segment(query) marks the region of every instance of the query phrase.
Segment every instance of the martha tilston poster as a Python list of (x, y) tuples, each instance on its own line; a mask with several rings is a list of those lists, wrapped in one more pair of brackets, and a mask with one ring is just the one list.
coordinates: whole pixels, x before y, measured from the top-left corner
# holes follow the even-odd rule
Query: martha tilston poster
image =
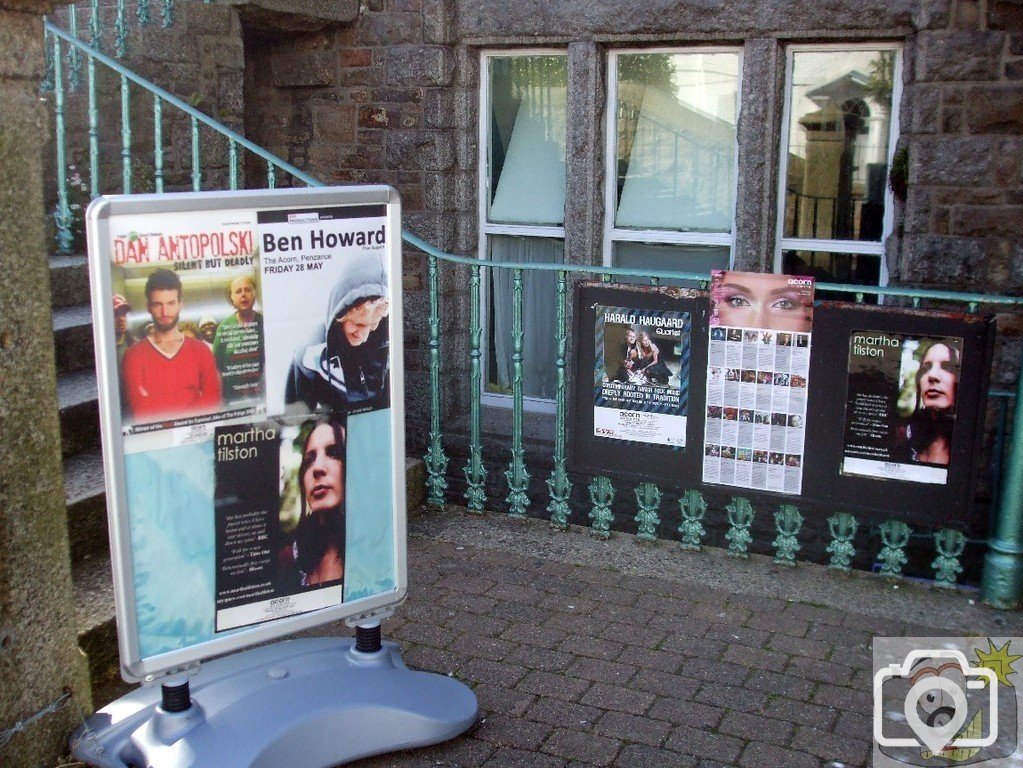
[(595, 331), (594, 435), (601, 438), (677, 447), (685, 446), (688, 403), (691, 317), (689, 313), (610, 306), (596, 306)]
[(793, 494), (801, 494), (807, 398), (809, 379), (814, 283), (811, 277), (727, 271), (712, 272), (703, 475), (703, 482)]
[(395, 588), (390, 430), (389, 265), (386, 206), (376, 205), (278, 211), (236, 210), (111, 216), (110, 222), (111, 306), (114, 324), (136, 612), (142, 657), (197, 644), (230, 630), (390, 591)]
[(955, 419), (964, 340), (958, 337), (924, 337), (865, 330), (854, 332), (850, 338), (842, 474), (930, 484), (946, 484)]

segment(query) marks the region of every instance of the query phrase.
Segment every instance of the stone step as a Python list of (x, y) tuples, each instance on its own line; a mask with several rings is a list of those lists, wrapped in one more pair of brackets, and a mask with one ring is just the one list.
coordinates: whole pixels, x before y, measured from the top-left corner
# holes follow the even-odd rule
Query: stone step
[[(126, 693), (129, 687), (120, 680), (112, 575), (109, 550), (105, 547), (92, 551), (79, 551), (72, 561), (72, 575), (76, 624), (80, 648), (86, 654), (92, 683), (94, 704), (97, 708)], [(65, 477), (70, 517), (72, 504), (95, 503), (103, 498), (102, 485), (102, 461), (97, 451), (88, 451), (65, 460)], [(405, 460), (406, 473), (407, 505), (411, 515), (425, 501), (425, 466), (422, 459), (410, 457)], [(78, 536), (72, 527), (72, 541)]]
[(79, 305), (59, 307), (53, 310), (53, 327), (56, 363), (58, 376), (69, 373), (95, 368), (92, 318), (90, 306), (80, 304)]
[(93, 369), (64, 373), (58, 378), (57, 389), (62, 441), (62, 452), (65, 457), (97, 448), (99, 444), (99, 426), (96, 377)]
[(52, 308), (57, 308), (88, 304), (90, 297), (90, 285), (88, 271), (87, 257), (83, 255), (58, 255), (50, 257), (50, 276), (52, 300)]
[(102, 555), (108, 551), (108, 534), (105, 489), (101, 449), (97, 447), (64, 458), (64, 476), (68, 524), (72, 561), (77, 562), (95, 555)]
[(72, 563), (72, 583), (76, 624), (79, 646), (87, 658), (90, 677), (94, 691), (94, 706), (101, 706), (99, 690), (119, 680), (119, 661), (111, 565), (109, 555), (102, 553), (80, 559)]

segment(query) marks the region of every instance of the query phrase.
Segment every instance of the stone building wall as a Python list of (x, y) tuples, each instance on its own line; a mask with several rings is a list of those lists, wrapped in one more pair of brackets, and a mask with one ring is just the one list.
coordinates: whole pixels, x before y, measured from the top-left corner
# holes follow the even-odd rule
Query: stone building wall
[[(904, 46), (899, 146), (909, 152), (908, 196), (895, 206), (895, 227), (885, 246), (891, 282), (951, 289), (1011, 293), (1023, 290), (1023, 261), (1020, 242), (1023, 151), (1023, 6), (1014, 0), (914, 0), (791, 4), (747, 1), (714, 5), (647, 1), (629, 4), (562, 0), (546, 3), (466, 2), (462, 0), (368, 0), (343, 20), (283, 29), (243, 9), (240, 26), (234, 9), (180, 2), (177, 37), (144, 43), (132, 64), (180, 94), (190, 94), (230, 125), (244, 125), (246, 136), (328, 183), (391, 183), (402, 195), (406, 227), (443, 249), (474, 256), (477, 251), (479, 51), (544, 47), (568, 52), (570, 82), (566, 259), (580, 263), (599, 263), (602, 239), (607, 52), (620, 47), (719, 45), (741, 46), (743, 57), (734, 258), (736, 268), (770, 269), (775, 245), (779, 155), (784, 94), (785, 46), (791, 43), (894, 42)], [(419, 252), (407, 248), (404, 273), (409, 413), (415, 418), (427, 411), (426, 267)], [(467, 341), (466, 270), (442, 268), (446, 370), (464, 372)], [(1021, 327), (1005, 318), (995, 384), (1006, 385), (1015, 380)], [(464, 412), (465, 386), (450, 386), (444, 394), (448, 410)], [(244, 171), (258, 184), (266, 166), (249, 160)], [(182, 144), (174, 166), (187, 175), (188, 148)], [(424, 438), (422, 423), (409, 429), (410, 442), (418, 447)]]
[[(251, 136), (326, 181), (390, 183), (402, 193), (407, 228), (442, 248), (473, 256), (478, 249), (477, 160), (480, 49), (545, 47), (568, 51), (570, 81), (566, 260), (599, 264), (603, 221), (604, 128), (607, 52), (620, 46), (728, 44), (742, 46), (743, 58), (734, 259), (736, 268), (770, 269), (774, 252), (786, 44), (828, 42), (898, 42), (904, 54), (899, 144), (910, 157), (906, 204), (896, 203), (894, 232), (885, 245), (891, 282), (949, 289), (1013, 293), (1023, 290), (1023, 254), (1020, 246), (1023, 145), (1023, 5), (1012, 0), (916, 0), (820, 3), (669, 3), (656, 0), (628, 4), (566, 0), (543, 3), (466, 2), (462, 0), (368, 0), (355, 23), (334, 31), (247, 44), (246, 124)], [(408, 252), (405, 272), (410, 414), (423, 413), (426, 373), (424, 265), (418, 254)], [(465, 371), (465, 275), (456, 269), (444, 268), (445, 324), (448, 371)], [(1016, 378), (1017, 342), (1000, 349), (995, 383), (1005, 385)], [(463, 411), (466, 387), (454, 376), (444, 395), (449, 412)], [(1001, 322), (1003, 336), (1012, 341), (1021, 330), (1007, 318)], [(424, 431), (410, 428), (410, 442), (421, 445)]]

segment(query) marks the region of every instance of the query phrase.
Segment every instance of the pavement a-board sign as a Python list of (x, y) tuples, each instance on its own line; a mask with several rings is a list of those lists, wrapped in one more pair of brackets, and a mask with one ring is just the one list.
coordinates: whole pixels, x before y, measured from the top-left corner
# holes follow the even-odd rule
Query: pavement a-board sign
[[(326, 766), (359, 756), (449, 738), (470, 725), (477, 711), (473, 693), (453, 680), (406, 670), (393, 643), (376, 652), (346, 640), (296, 641), (244, 652), (207, 664), (206, 660), (330, 622), (346, 621), (370, 632), (404, 600), (407, 588), (403, 402), (400, 202), (391, 187), (366, 187), (102, 197), (89, 208), (89, 247), (101, 421), (122, 677), (130, 681), (163, 682), (164, 700), (145, 687), (123, 699), (103, 731), (107, 754), (122, 752), (120, 766), (144, 758), (146, 765), (256, 765), (265, 751), (286, 750), (290, 766)], [(305, 743), (307, 707), (282, 704), (298, 689), (327, 726), (348, 727), (374, 707), (388, 714), (358, 739)], [(194, 705), (167, 712), (166, 690), (190, 680)], [(214, 747), (210, 734), (229, 725), (241, 729), (251, 743)], [(183, 739), (199, 762), (178, 763), (166, 747)], [(97, 753), (80, 757), (101, 766)], [(427, 726), (409, 730), (409, 718)]]

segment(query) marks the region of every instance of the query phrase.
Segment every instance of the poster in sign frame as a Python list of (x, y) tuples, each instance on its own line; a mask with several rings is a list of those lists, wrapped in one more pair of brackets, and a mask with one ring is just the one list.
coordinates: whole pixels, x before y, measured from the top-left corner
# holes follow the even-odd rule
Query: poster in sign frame
[(133, 681), (325, 623), (378, 613), (403, 601), (406, 587), (403, 389), (400, 282), (400, 202), (391, 187), (366, 187), (99, 197), (88, 210), (88, 229), (100, 413), (122, 676)]

